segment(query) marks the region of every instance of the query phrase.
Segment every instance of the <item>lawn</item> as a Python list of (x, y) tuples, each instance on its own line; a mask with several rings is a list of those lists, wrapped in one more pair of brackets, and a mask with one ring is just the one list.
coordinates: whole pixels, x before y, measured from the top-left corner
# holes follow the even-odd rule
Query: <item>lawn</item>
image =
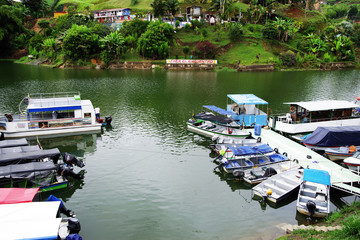
[[(218, 60), (219, 60), (219, 64), (223, 65), (232, 64), (237, 64), (239, 60), (242, 65), (247, 65), (259, 63), (268, 63), (268, 61), (276, 57), (271, 53), (264, 49), (263, 42), (258, 40), (249, 40), (247, 41), (243, 41), (240, 43), (235, 43), (233, 47), (228, 51), (220, 56), (217, 56)], [(256, 57), (257, 53), (260, 56), (258, 61)]]

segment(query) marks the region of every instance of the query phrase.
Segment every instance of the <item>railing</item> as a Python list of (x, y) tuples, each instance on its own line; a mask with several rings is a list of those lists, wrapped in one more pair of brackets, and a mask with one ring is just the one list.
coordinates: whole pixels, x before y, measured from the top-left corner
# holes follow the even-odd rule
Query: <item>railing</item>
[(76, 95), (80, 96), (80, 92), (59, 92), (55, 93), (35, 93), (29, 94), (30, 98), (40, 99), (55, 98), (59, 98), (74, 97), (72, 96)]

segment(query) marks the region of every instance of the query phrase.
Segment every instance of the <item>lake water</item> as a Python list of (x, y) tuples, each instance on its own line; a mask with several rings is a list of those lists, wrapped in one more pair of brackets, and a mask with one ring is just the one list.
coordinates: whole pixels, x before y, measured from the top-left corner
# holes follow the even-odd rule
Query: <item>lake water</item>
[[(80, 233), (83, 239), (272, 239), (284, 233), (275, 226), (283, 222), (293, 224), (302, 223), (305, 219), (296, 214), (296, 198), (292, 198), (280, 206), (263, 205), (253, 200), (250, 187), (235, 181), (231, 177), (213, 172), (214, 165), (209, 148), (210, 140), (187, 131), (186, 122), (192, 114), (200, 112), (203, 105), (210, 104), (225, 108), (227, 94), (239, 94), (252, 93), (269, 102), (272, 113), (279, 113), (287, 111), (288, 106), (282, 102), (328, 99), (352, 100), (360, 94), (360, 70), (325, 72), (316, 71), (302, 72), (230, 73), (202, 72), (161, 72), (145, 71), (71, 70), (55, 69), (4, 62), (0, 62), (1, 81), (0, 92), (0, 114), (17, 111), (19, 102), (27, 93), (80, 91), (82, 99), (90, 99), (95, 107), (100, 107), (102, 116), (111, 115), (113, 119), (112, 128), (104, 130), (102, 134), (84, 135), (40, 140), (44, 148), (58, 147), (62, 152), (69, 152), (83, 158), (86, 163), (84, 182), (73, 182), (71, 189), (54, 194), (66, 201), (66, 206), (75, 211), (80, 221), (82, 229)], [(332, 204), (332, 210), (336, 210), (336, 205)]]

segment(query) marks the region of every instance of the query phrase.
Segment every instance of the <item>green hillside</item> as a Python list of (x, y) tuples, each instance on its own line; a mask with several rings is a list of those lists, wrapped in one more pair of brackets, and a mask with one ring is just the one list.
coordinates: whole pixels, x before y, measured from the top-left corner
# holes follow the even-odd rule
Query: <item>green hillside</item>
[(151, 8), (150, 4), (154, 1), (152, 0), (144, 0), (138, 1), (138, 3), (134, 5), (131, 4), (131, 0), (61, 0), (59, 4), (68, 4), (77, 5), (79, 10), (85, 9), (87, 7), (91, 10), (99, 10), (104, 9), (121, 8), (128, 7), (136, 9), (148, 10), (152, 9)]

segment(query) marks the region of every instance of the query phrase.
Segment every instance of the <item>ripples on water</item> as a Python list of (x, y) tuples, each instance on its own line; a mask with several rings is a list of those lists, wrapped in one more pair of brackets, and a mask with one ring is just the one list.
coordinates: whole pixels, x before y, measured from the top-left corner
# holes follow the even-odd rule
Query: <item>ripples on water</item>
[(105, 129), (102, 134), (96, 134), (41, 140), (44, 147), (59, 147), (61, 152), (70, 152), (84, 159), (86, 172), (84, 182), (78, 182), (66, 193), (58, 193), (66, 202), (67, 207), (74, 210), (79, 218), (82, 226), (81, 236), (86, 239), (271, 239), (280, 234), (274, 225), (285, 222), (294, 224), (298, 222), (294, 199), (277, 208), (252, 200), (252, 194), (249, 186), (235, 181), (230, 176), (213, 172), (212, 156), (208, 147), (211, 140), (186, 131), (186, 122), (192, 114), (200, 112), (204, 104), (211, 104), (225, 108), (227, 93), (252, 93), (268, 101), (274, 113), (287, 111), (287, 106), (283, 102), (323, 99), (341, 99), (350, 100), (360, 92), (359, 70), (328, 72), (289, 72), (253, 73), (174, 72), (126, 71), (64, 70), (0, 63), (0, 70), (5, 70), (0, 89), (0, 113), (16, 111), (18, 103), (28, 92), (80, 91), (83, 99), (91, 99), (94, 105), (100, 107), (102, 116), (111, 115), (113, 119), (112, 127)]

